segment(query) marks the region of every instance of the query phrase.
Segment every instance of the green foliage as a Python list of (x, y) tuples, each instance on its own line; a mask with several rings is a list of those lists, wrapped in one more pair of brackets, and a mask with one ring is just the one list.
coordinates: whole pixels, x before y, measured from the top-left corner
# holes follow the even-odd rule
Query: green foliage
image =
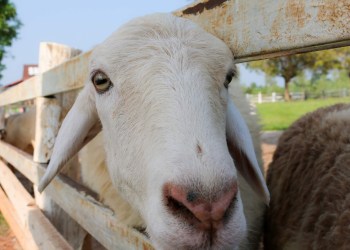
[(253, 83), (249, 86), (242, 86), (244, 93), (249, 94), (251, 94), (255, 95), (259, 93), (266, 94), (270, 95), (270, 94), (274, 92), (277, 94), (283, 94), (283, 88), (277, 85), (278, 84), (263, 86), (257, 86), (256, 83)]
[(300, 54), (281, 57), (265, 60), (251, 62), (246, 65), (253, 70), (261, 71), (265, 72), (268, 76), (280, 76), (288, 80), (290, 80), (294, 77), (300, 74), (305, 70), (309, 69), (316, 73), (325, 73), (332, 69), (340, 69), (342, 65), (339, 59), (340, 54), (345, 53), (345, 51), (350, 51), (350, 47), (345, 47), (341, 51), (336, 49), (313, 52)]
[(9, 228), (9, 227), (2, 214), (0, 212), (0, 236), (2, 236), (6, 234)]
[(0, 78), (2, 77), (1, 72), (5, 69), (5, 65), (1, 63), (6, 53), (6, 47), (11, 46), (14, 39), (17, 38), (18, 34), (18, 29), (20, 28), (21, 24), (21, 23), (17, 17), (17, 13), (14, 4), (7, 0), (0, 0)]
[(307, 80), (304, 74), (298, 76), (293, 79), (290, 84), (290, 90), (293, 92), (303, 92), (307, 93), (310, 97), (315, 98), (319, 98), (323, 97), (324, 92), (330, 90), (337, 91), (337, 90), (341, 91), (345, 89), (350, 90), (350, 79), (347, 71), (343, 70), (339, 71), (337, 70), (332, 72), (332, 74), (327, 74), (313, 75), (312, 79)]
[[(290, 83), (289, 90), (292, 92), (303, 92), (308, 94), (310, 98), (321, 98), (324, 92), (330, 90), (337, 90), (341, 91), (344, 89), (350, 90), (350, 79), (347, 71), (343, 70), (335, 70), (328, 74), (316, 74), (311, 77), (311, 79), (304, 74), (304, 72), (292, 79)], [(245, 93), (257, 95), (255, 94), (261, 93), (266, 95), (270, 95), (274, 92), (277, 94), (283, 94), (284, 88), (277, 85), (276, 81), (270, 80), (271, 77), (267, 77), (266, 84), (263, 86), (258, 86), (253, 82), (250, 86), (242, 86)]]
[[(323, 94), (328, 91), (337, 91), (350, 90), (350, 79), (346, 70), (337, 71), (332, 72), (332, 74), (324, 74), (320, 75), (316, 78), (312, 79), (308, 79), (304, 73), (294, 78), (290, 83), (289, 90), (292, 92), (303, 92), (307, 94), (309, 98), (324, 98)], [(264, 95), (270, 95), (274, 92), (283, 96), (284, 88), (277, 85), (277, 83), (271, 84), (267, 81), (266, 85), (262, 86), (257, 86), (257, 84), (252, 82), (250, 86), (242, 86), (246, 94), (251, 94), (256, 95), (261, 92)]]
[(258, 61), (251, 62), (246, 65), (250, 68), (255, 71), (262, 71), (266, 73), (266, 75), (273, 77), (276, 76), (280, 76), (284, 78), (285, 82), (285, 96), (286, 100), (289, 100), (289, 84), (292, 79), (300, 75), (307, 70), (311, 71), (315, 80), (321, 75), (325, 74), (331, 70), (340, 69), (345, 69), (349, 70), (350, 62), (350, 47), (343, 47), (345, 48), (338, 49), (326, 50), (301, 54), (293, 55)]
[(323, 99), (303, 101), (293, 102), (289, 102), (267, 103), (257, 104), (257, 110), (260, 117), (262, 126), (264, 131), (273, 130), (284, 130), (289, 127), (292, 123), (303, 115), (307, 113), (315, 110), (321, 107), (329, 106), (338, 103), (350, 103), (350, 97), (346, 98), (339, 98)]

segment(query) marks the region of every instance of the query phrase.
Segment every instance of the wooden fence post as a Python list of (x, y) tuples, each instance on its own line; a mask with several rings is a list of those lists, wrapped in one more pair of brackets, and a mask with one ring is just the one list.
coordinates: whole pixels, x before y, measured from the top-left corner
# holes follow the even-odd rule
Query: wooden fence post
[[(57, 133), (62, 119), (61, 96), (50, 96), (46, 97), (36, 97), (36, 126), (33, 161), (40, 163), (47, 163), (50, 158)], [(87, 232), (76, 222), (72, 219), (57, 205), (44, 192), (41, 194), (37, 192), (37, 187), (34, 187), (35, 199), (37, 204), (44, 212), (58, 230), (74, 249), (81, 249), (83, 240)], [(40, 43), (39, 62), (39, 66), (40, 74), (81, 53), (81, 51), (64, 45), (53, 43)], [(78, 168), (73, 168), (67, 171), (70, 178), (75, 179), (79, 178), (80, 174)], [(50, 79), (45, 79), (46, 81)]]
[(61, 108), (58, 101), (55, 97), (50, 98), (44, 97), (37, 97), (36, 100), (36, 113), (35, 142), (34, 149), (35, 147), (33, 158), (35, 162), (42, 163), (47, 163), (51, 156), (52, 151), (55, 140), (59, 127)]

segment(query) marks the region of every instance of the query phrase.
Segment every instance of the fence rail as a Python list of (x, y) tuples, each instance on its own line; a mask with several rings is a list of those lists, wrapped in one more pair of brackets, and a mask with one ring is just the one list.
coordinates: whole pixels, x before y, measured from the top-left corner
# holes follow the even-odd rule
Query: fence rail
[[(114, 216), (114, 212), (96, 200), (90, 190), (85, 188), (62, 175), (60, 175), (53, 180), (46, 190), (47, 194), (52, 198), (73, 218), (106, 247), (109, 249), (131, 249), (131, 245), (137, 249), (152, 249), (151, 245), (145, 237), (136, 231), (131, 230), (120, 224)], [(9, 163), (14, 166), (34, 184), (37, 184), (44, 173), (46, 168), (46, 164), (40, 164), (33, 161), (31, 156), (4, 142), (0, 141), (0, 155)], [(1, 186), (5, 182), (1, 179)], [(0, 160), (0, 166), (4, 167)]]
[[(344, 88), (340, 89), (332, 90), (325, 90), (318, 93), (302, 92), (292, 92), (290, 93), (292, 101), (293, 100), (301, 100), (325, 98), (339, 98), (346, 97), (350, 96), (350, 89)], [(246, 94), (246, 97), (249, 102), (254, 103), (280, 102), (285, 100), (282, 94), (278, 94), (274, 92), (270, 94), (262, 94), (261, 92), (257, 94)]]
[(248, 1), (230, 0), (205, 0), (198, 1), (174, 13), (187, 18), (188, 18), (200, 24), (207, 30), (220, 38), (228, 44), (236, 56), (236, 62), (244, 62), (300, 53), (333, 48), (350, 45), (350, 35), (349, 31), (350, 25), (350, 2), (347, 0), (327, 1), (329, 0), (252, 0)]
[[(299, 0), (253, 0), (249, 1), (227, 0), (201, 0), (173, 13), (177, 15), (191, 19), (201, 25), (207, 30), (225, 41), (236, 55), (237, 62), (241, 62), (286, 55), (309, 51), (350, 45), (350, 2), (346, 0), (333, 1)], [(46, 194), (52, 199), (86, 230), (108, 249), (153, 249), (146, 237), (134, 230), (120, 224), (112, 211), (96, 200), (87, 187), (83, 187), (66, 177), (60, 175), (54, 179), (52, 183), (47, 189)], [(41, 99), (49, 95), (57, 97), (62, 94), (68, 95), (83, 86), (87, 76), (88, 63), (91, 53), (90, 51), (63, 63), (0, 94), (0, 107), (6, 106), (27, 100), (35, 100), (38, 107), (45, 109), (48, 104)], [(50, 155), (50, 146), (44, 150), (35, 148), (38, 154), (44, 154), (44, 160), (39, 160), (4, 142), (0, 142), (0, 158), (12, 165), (36, 185), (47, 165), (42, 163), (48, 160)], [(0, 208), (8, 219), (20, 223), (19, 218), (27, 218), (9, 212), (16, 204), (8, 195), (16, 189), (15, 185), (8, 185), (4, 179), (0, 178), (1, 187), (0, 192)], [(42, 239), (48, 239), (49, 235), (43, 229), (40, 239), (33, 237), (36, 233), (29, 227), (18, 230), (18, 236), (30, 234), (27, 238), (32, 238), (32, 244), (38, 249), (46, 249), (40, 243)], [(51, 114), (43, 112), (36, 119), (36, 134), (46, 133), (45, 114)], [(35, 138), (37, 146), (45, 134)], [(42, 221), (32, 221), (34, 228)], [(1, 169), (7, 168), (0, 162)], [(54, 121), (51, 126), (58, 126)], [(38, 200), (36, 196), (34, 201), (38, 204)], [(55, 131), (56, 127), (48, 127)], [(29, 249), (28, 245), (23, 249)]]
[(22, 101), (33, 99), (37, 97), (43, 97), (82, 88), (87, 78), (88, 63), (91, 54), (91, 50), (85, 53), (65, 62), (58, 66), (37, 76), (32, 77), (0, 94), (0, 106), (8, 105)]

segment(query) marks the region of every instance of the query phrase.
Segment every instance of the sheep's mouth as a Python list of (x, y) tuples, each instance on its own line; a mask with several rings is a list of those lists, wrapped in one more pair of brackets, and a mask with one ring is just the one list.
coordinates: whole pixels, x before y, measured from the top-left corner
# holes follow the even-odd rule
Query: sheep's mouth
[[(167, 199), (166, 205), (168, 212), (169, 212), (182, 220), (189, 222), (188, 224), (192, 226), (196, 226), (196, 224), (200, 222), (185, 205), (171, 197), (166, 197)], [(222, 220), (223, 224), (226, 224), (230, 220), (233, 215), (237, 202), (237, 198), (236, 198), (231, 201), (231, 202), (227, 210), (224, 215)]]
[(222, 220), (218, 222), (211, 222), (210, 226), (204, 228), (202, 222), (192, 214), (192, 213), (185, 205), (171, 197), (167, 197), (167, 201), (166, 206), (168, 211), (178, 219), (195, 230), (195, 233), (201, 235), (202, 239), (202, 245), (201, 249), (210, 249), (218, 244), (218, 235), (220, 232), (230, 220), (233, 216), (237, 202), (237, 199), (233, 199), (224, 215)]

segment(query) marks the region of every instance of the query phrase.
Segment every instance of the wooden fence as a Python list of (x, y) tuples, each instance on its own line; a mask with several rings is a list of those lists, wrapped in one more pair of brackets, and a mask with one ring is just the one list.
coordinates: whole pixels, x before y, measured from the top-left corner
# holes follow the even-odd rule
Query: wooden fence
[[(30, 180), (35, 188), (44, 172), (51, 154), (54, 139), (60, 122), (71, 106), (78, 90), (82, 87), (87, 76), (87, 67), (91, 51), (72, 57), (80, 52), (59, 46), (63, 51), (56, 61), (52, 61), (53, 56), (47, 57), (46, 53), (52, 50), (52, 44), (43, 44), (39, 61), (41, 74), (31, 78), (20, 84), (0, 94), (0, 107), (6, 106), (28, 100), (35, 100), (36, 105), (35, 138), (34, 156), (30, 155), (0, 140), (0, 204), (0, 208), (24, 249), (76, 249), (80, 248), (74, 240), (79, 233), (73, 234), (73, 239), (66, 235), (62, 236), (52, 224), (54, 214), (50, 214), (50, 207), (56, 206), (63, 209), (73, 220), (79, 230), (86, 230), (104, 246), (109, 249), (153, 249), (149, 241), (143, 234), (120, 224), (111, 210), (97, 200), (88, 187), (81, 186), (72, 178), (62, 175), (57, 176), (42, 195), (35, 193), (35, 200), (30, 196), (7, 166), (8, 162)], [(175, 15), (191, 19), (227, 43), (235, 54), (237, 63), (273, 57), (350, 45), (350, 0), (252, 0), (248, 1), (232, 0), (201, 0), (174, 12)]]
[[(349, 97), (350, 95), (350, 89), (348, 88), (343, 88), (339, 89), (331, 89), (323, 90), (323, 91), (319, 93), (299, 92), (290, 92), (291, 98), (293, 101), (297, 101), (311, 99), (317, 99), (336, 98), (340, 98)], [(279, 102), (284, 101), (284, 96), (275, 92), (273, 92), (269, 94), (263, 94), (260, 92), (257, 94), (246, 94), (246, 96), (247, 100), (251, 103), (256, 103), (275, 102)]]

